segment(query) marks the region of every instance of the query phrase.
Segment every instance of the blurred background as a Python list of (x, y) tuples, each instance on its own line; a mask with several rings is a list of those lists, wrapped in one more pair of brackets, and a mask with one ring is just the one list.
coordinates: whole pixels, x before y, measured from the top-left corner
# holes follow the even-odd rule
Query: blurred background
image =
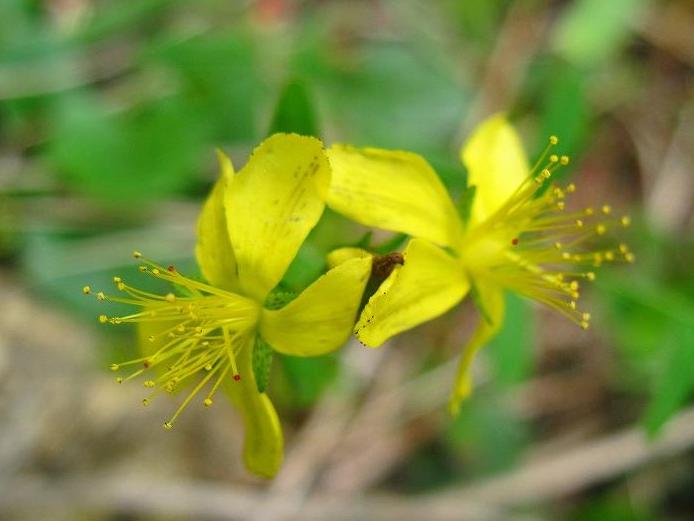
[[(437, 0), (226, 0), (0, 0), (0, 520), (336, 520), (662, 521), (694, 519), (694, 276), (693, 195), (694, 189), (694, 4), (688, 0)], [(196, 214), (216, 175), (214, 147), (224, 148), (240, 168), (253, 146), (275, 129), (319, 135), (323, 140), (413, 150), (426, 156), (455, 197), (465, 188), (465, 171), (456, 158), (463, 139), (482, 117), (505, 110), (519, 129), (530, 153), (537, 154), (552, 133), (574, 161), (566, 174), (578, 185), (578, 203), (611, 205), (634, 218), (624, 238), (638, 255), (636, 265), (605, 268), (586, 296), (595, 324), (587, 333), (557, 315), (509, 295), (505, 328), (475, 364), (477, 390), (456, 420), (448, 416), (445, 405), (458, 354), (477, 317), (468, 304), (373, 351), (352, 343), (336, 354), (312, 360), (276, 356), (269, 389), (285, 427), (287, 454), (284, 469), (271, 484), (248, 476), (240, 462), (241, 428), (231, 406), (189, 407), (170, 433), (160, 427), (177, 403), (165, 397), (144, 409), (140, 384), (116, 385), (107, 366), (134, 353), (133, 330), (98, 327), (96, 302), (80, 295), (83, 284), (106, 289), (113, 274), (139, 280), (131, 250), (194, 272), (192, 252)], [(322, 272), (325, 251), (358, 241), (366, 231), (327, 211), (283, 281), (288, 288), (301, 289)]]

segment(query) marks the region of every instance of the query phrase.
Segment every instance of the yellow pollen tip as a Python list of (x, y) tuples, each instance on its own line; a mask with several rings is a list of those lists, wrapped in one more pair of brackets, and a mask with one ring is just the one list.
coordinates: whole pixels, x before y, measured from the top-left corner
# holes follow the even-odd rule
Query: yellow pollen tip
[(102, 301), (103, 301), (107, 298), (106, 297), (105, 293), (100, 291), (101, 292), (98, 292), (96, 296), (97, 300)]
[(628, 216), (623, 216), (620, 220), (620, 224), (621, 222), (622, 226), (627, 227), (631, 224), (631, 218)]
[(572, 301), (574, 300), (570, 301), (569, 306), (572, 310), (575, 310), (576, 308), (576, 301)]
[(139, 259), (142, 258), (142, 253), (138, 251), (134, 251), (133, 250), (132, 255), (135, 259)]
[(147, 267), (143, 265), (139, 265), (141, 266), (138, 266), (138, 270), (142, 273), (148, 272), (147, 271)]
[(557, 209), (562, 210), (566, 209), (565, 208), (565, 203), (562, 201), (558, 201), (556, 205)]
[(159, 275), (160, 271), (159, 269), (155, 268), (153, 269), (152, 270), (152, 274), (157, 275)]
[(208, 407), (212, 406), (213, 402), (213, 400), (209, 398), (207, 398), (203, 401), (203, 405), (206, 407)]
[(576, 226), (580, 228), (582, 228), (584, 224), (584, 223), (581, 219), (577, 219), (575, 222)]
[(113, 371), (118, 371), (119, 369), (119, 365), (114, 363), (110, 365), (110, 370)]
[(165, 298), (167, 302), (171, 303), (175, 301), (176, 300), (176, 296), (172, 293), (168, 293)]
[(101, 324), (104, 324), (108, 322), (108, 318), (106, 315), (102, 314), (103, 315), (99, 315), (98, 319)]
[(579, 324), (582, 329), (587, 330), (589, 327), (589, 323), (587, 321), (583, 321)]
[(603, 214), (608, 215), (611, 213), (611, 207), (608, 205), (603, 205), (601, 209), (603, 213)]
[(117, 289), (121, 291), (123, 291), (125, 288), (125, 284), (122, 282), (118, 282), (116, 285)]
[(571, 290), (576, 291), (579, 289), (579, 285), (577, 281), (571, 281), (570, 285), (569, 286)]
[(584, 214), (587, 216), (592, 216), (594, 213), (594, 209), (590, 207), (589, 207), (584, 210)]
[(122, 282), (122, 278), (117, 276), (114, 276), (113, 278), (113, 282), (116, 284), (118, 284)]
[(552, 134), (549, 138), (549, 142), (551, 145), (555, 145), (558, 144), (559, 141), (557, 136), (553, 135)]
[(549, 159), (551, 163), (555, 163), (559, 162), (559, 156), (555, 154), (552, 154)]
[(144, 386), (148, 388), (152, 388), (155, 387), (155, 382), (152, 380), (146, 380), (143, 384)]
[(555, 242), (554, 245), (554, 247), (558, 250), (562, 248), (562, 244), (559, 242)]
[(149, 406), (150, 402), (150, 400), (146, 398), (145, 397), (142, 401), (142, 405), (146, 407)]
[(582, 316), (583, 321), (587, 321), (586, 322), (590, 321), (591, 317), (591, 314), (589, 313), (583, 313)]
[(176, 327), (176, 331), (180, 333), (183, 333), (185, 330), (185, 326), (184, 326), (181, 324)]
[(91, 293), (91, 289), (90, 286), (86, 285), (88, 286), (84, 286), (82, 289), (83, 294), (87, 295)]
[(619, 245), (619, 249), (622, 254), (625, 254), (629, 252), (629, 249), (627, 245), (623, 243)]
[(575, 184), (571, 183), (565, 188), (566, 192), (571, 193), (575, 192), (576, 187)]
[(173, 427), (173, 423), (169, 421), (167, 421), (163, 423), (163, 428), (166, 430), (171, 430)]
[(605, 259), (609, 261), (613, 261), (615, 257), (614, 258), (614, 253), (611, 251), (609, 251), (605, 253)]
[(121, 384), (123, 383), (123, 377), (118, 376), (115, 380), (116, 383)]
[(564, 166), (568, 165), (570, 161), (570, 160), (569, 156), (564, 155), (560, 157), (560, 163)]
[(599, 235), (603, 235), (606, 233), (607, 229), (605, 225), (603, 224), (598, 224), (595, 229), (596, 233)]
[(633, 263), (635, 260), (635, 255), (632, 253), (630, 252), (625, 255), (625, 260), (630, 263)]
[(594, 281), (596, 277), (595, 273), (593, 272), (587, 272), (586, 274), (586, 278), (590, 281)]

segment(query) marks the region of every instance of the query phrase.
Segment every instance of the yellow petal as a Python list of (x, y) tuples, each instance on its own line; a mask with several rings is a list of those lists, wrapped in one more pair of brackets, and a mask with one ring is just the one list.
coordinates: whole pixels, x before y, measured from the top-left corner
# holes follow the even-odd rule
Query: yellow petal
[(238, 369), (242, 379), (236, 382), (229, 377), (223, 387), (226, 394), (231, 398), (243, 421), (245, 434), (243, 452), (243, 458), (245, 465), (249, 471), (257, 475), (268, 479), (275, 476), (282, 464), (284, 455), (283, 448), (283, 435), (277, 414), (272, 403), (266, 394), (258, 392), (252, 367), (252, 350), (254, 343), (254, 337), (250, 336), (247, 344), (241, 351), (237, 359)]
[(247, 165), (236, 175), (226, 203), (227, 224), (238, 268), (239, 281), (243, 292), (261, 302), (272, 288), (278, 283), (309, 232), (319, 220), (324, 208), (324, 199), (330, 180), (330, 168), (321, 142), (314, 138), (290, 134), (274, 134), (255, 149)]
[(276, 350), (286, 354), (297, 356), (316, 356), (330, 352), (340, 347), (348, 339), (351, 334), (363, 293), (371, 272), (371, 257), (361, 257), (348, 260), (329, 271), (305, 290), (295, 299), (279, 310), (263, 310), (260, 327), (261, 336)]
[(372, 254), (362, 248), (352, 247), (344, 247), (333, 250), (328, 254), (326, 259), (328, 267), (331, 269), (349, 260), (356, 258), (371, 258)]
[(230, 159), (219, 149), (217, 153), (220, 169), (220, 176), (207, 199), (198, 218), (198, 237), (195, 251), (198, 264), (204, 277), (214, 286), (233, 291), (238, 290), (238, 280), (236, 272), (236, 262), (229, 238), (224, 207), (224, 198), (233, 180), (233, 166)]
[(327, 202), (331, 208), (362, 224), (389, 230), (403, 232), (413, 236), (427, 239), (437, 244), (454, 246), (461, 233), (461, 224), (454, 206), (446, 190), (430, 165), (420, 156), (415, 153), (368, 148), (360, 149), (344, 145), (333, 145), (328, 151), (332, 172), (332, 179)]
[(460, 403), (471, 394), (473, 385), (471, 373), (472, 364), (476, 354), (498, 332), (503, 320), (505, 303), (502, 290), (494, 286), (480, 285), (476, 287), (479, 301), (478, 305), (482, 307), (480, 320), (478, 325), (464, 348), (459, 364), (455, 382), (449, 401), (450, 414), (457, 415), (460, 409)]
[(365, 345), (373, 347), (378, 346), (394, 335), (438, 316), (450, 309), (462, 299), (469, 289), (469, 283), (458, 261), (452, 257), (442, 249), (422, 239), (412, 239), (404, 252), (404, 265), (395, 267), (393, 271), (371, 298), (363, 311), (355, 328), (355, 334)]
[(468, 186), (476, 185), (476, 193), (472, 208), (471, 223), (476, 224), (491, 216), (510, 196), (529, 174), (527, 158), (518, 135), (503, 114), (497, 114), (482, 122), (473, 133), (461, 150), (461, 158), (468, 171)]

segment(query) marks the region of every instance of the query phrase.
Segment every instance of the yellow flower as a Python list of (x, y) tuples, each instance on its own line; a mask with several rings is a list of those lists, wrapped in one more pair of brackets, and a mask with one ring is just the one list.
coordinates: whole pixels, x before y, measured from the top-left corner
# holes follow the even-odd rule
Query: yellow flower
[[(204, 205), (198, 221), (197, 261), (207, 283), (184, 276), (173, 266), (164, 267), (146, 259), (137, 251), (133, 255), (142, 261), (139, 271), (171, 284), (177, 292), (160, 295), (134, 288), (117, 276), (113, 280), (123, 296), (108, 296), (101, 292), (96, 293), (97, 299), (139, 306), (141, 310), (128, 316), (98, 317), (103, 324), (137, 323), (144, 351), (142, 358), (112, 365), (114, 372), (131, 367), (135, 369), (129, 376), (117, 378), (119, 382), (151, 374), (143, 383), (152, 392), (144, 401), (145, 406), (159, 392), (172, 392), (191, 385), (192, 390), (164, 426), (169, 429), (186, 406), (206, 388), (201, 403), (209, 407), (221, 385), (239, 410), (245, 429), (244, 460), (248, 469), (261, 476), (273, 477), (283, 460), (283, 437), (275, 409), (265, 393), (259, 391), (254, 374), (254, 357), (262, 362), (268, 345), (279, 352), (299, 356), (319, 355), (335, 350), (350, 336), (363, 291), (371, 270), (371, 259), (350, 259), (333, 268), (279, 310), (272, 302), (271, 290), (277, 285), (309, 232), (317, 223), (324, 209), (324, 200), (330, 181), (330, 168), (321, 141), (292, 134), (275, 134), (257, 147), (247, 164), (238, 174), (234, 174), (230, 159), (219, 152), (221, 175)], [(93, 293), (88, 286), (83, 292)]]
[[(424, 159), (413, 153), (336, 145), (327, 151), (334, 172), (327, 205), (363, 224), (406, 233), (413, 237), (404, 251), (404, 265), (397, 266), (369, 300), (355, 328), (355, 334), (366, 346), (377, 347), (392, 336), (438, 316), (450, 309), (471, 292), (482, 318), (464, 349), (450, 403), (451, 412), (457, 413), (461, 400), (471, 392), (470, 367), (475, 353), (492, 338), (502, 323), (504, 311), (503, 289), (511, 290), (551, 307), (586, 329), (591, 316), (577, 307), (580, 280), (594, 280), (593, 268), (605, 262), (620, 259), (632, 262), (633, 256), (625, 245), (588, 249), (590, 240), (603, 235), (612, 227), (629, 225), (628, 217), (614, 218), (609, 206), (572, 212), (565, 211), (565, 198), (576, 189), (572, 183), (564, 188), (546, 185), (555, 169), (568, 163), (568, 157), (550, 154), (558, 138), (552, 137), (546, 150), (533, 168), (529, 166), (519, 138), (503, 115), (495, 115), (481, 124), (461, 150), (461, 158), (468, 170), (469, 191), (457, 209), (436, 174)], [(330, 259), (343, 259), (357, 254), (348, 250), (337, 250)]]

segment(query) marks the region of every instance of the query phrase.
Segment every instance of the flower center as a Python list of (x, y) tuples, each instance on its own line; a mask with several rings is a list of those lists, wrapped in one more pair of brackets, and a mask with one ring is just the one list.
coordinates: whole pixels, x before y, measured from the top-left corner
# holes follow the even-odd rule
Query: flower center
[(212, 406), (214, 394), (230, 373), (235, 381), (240, 380), (236, 359), (241, 349), (248, 347), (249, 337), (258, 321), (260, 305), (253, 300), (183, 276), (172, 265), (165, 268), (143, 258), (139, 252), (134, 252), (134, 257), (142, 261), (140, 272), (172, 284), (176, 291), (160, 295), (141, 290), (127, 284), (119, 277), (114, 277), (115, 287), (123, 296), (112, 296), (100, 291), (93, 293), (89, 286), (83, 287), (83, 293), (88, 295), (95, 294), (97, 300), (137, 306), (141, 310), (133, 314), (110, 317), (104, 314), (99, 316), (99, 322), (105, 324), (137, 323), (142, 340), (143, 357), (111, 365), (113, 371), (131, 368), (128, 376), (117, 376), (116, 381), (120, 383), (134, 379), (142, 375), (152, 375), (142, 383), (152, 391), (141, 403), (148, 405), (154, 396), (162, 392), (173, 393), (179, 388), (195, 381), (193, 389), (170, 419), (163, 424), (166, 429), (171, 429), (176, 419), (197, 394), (209, 384), (210, 388), (203, 401), (204, 406)]
[(577, 306), (581, 281), (595, 279), (594, 268), (606, 262), (622, 261), (633, 262), (634, 256), (625, 244), (616, 245), (603, 239), (611, 229), (630, 225), (629, 216), (615, 218), (610, 206), (604, 205), (598, 210), (591, 208), (570, 212), (566, 210), (566, 198), (576, 190), (572, 183), (563, 188), (556, 185), (546, 186), (556, 169), (569, 163), (569, 158), (552, 154), (545, 160), (551, 147), (558, 142), (553, 135), (547, 148), (534, 167), (531, 174), (496, 212), (479, 225), (469, 230), (460, 249), (460, 254), (464, 267), (472, 276), (485, 277), (500, 285), (552, 307), (584, 328), (588, 327), (591, 314), (580, 311)]

